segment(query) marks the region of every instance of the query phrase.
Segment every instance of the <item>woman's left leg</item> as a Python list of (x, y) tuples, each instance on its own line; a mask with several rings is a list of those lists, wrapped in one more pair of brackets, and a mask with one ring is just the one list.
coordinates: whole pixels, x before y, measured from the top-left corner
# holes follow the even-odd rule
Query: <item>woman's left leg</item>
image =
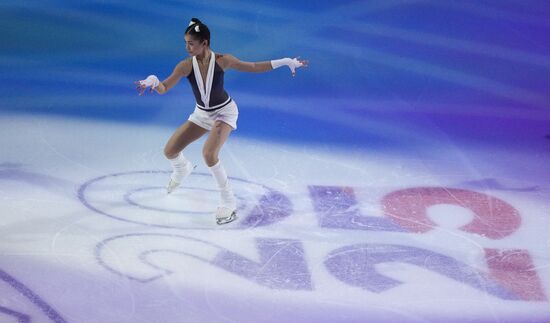
[(219, 157), (218, 159), (219, 152), (233, 129), (233, 128), (226, 123), (218, 120), (214, 124), (203, 147), (203, 151), (202, 151), (204, 160), (208, 167), (212, 167), (219, 163)]
[(212, 174), (215, 179), (221, 194), (221, 204), (216, 214), (218, 224), (230, 222), (235, 218), (236, 204), (236, 200), (228, 181), (228, 177), (226, 172), (218, 157), (221, 148), (229, 136), (233, 128), (226, 123), (218, 120), (215, 123), (203, 147), (203, 157)]

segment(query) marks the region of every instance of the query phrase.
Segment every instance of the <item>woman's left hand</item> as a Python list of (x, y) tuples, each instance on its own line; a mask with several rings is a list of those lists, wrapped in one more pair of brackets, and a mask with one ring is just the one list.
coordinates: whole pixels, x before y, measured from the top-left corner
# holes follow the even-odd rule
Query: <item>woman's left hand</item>
[(309, 61), (307, 60), (301, 60), (300, 57), (299, 57), (291, 59), (288, 65), (292, 73), (293, 78), (294, 77), (296, 73), (295, 71), (297, 68), (304, 67), (308, 67)]

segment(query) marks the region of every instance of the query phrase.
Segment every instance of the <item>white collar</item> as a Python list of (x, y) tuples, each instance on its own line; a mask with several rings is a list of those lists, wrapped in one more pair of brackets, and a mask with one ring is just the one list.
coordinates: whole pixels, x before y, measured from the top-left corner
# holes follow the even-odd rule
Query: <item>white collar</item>
[(201, 74), (196, 56), (193, 56), (193, 66), (194, 74), (204, 106), (207, 108), (210, 106), (210, 97), (215, 67), (215, 54), (212, 50), (206, 79), (206, 87)]

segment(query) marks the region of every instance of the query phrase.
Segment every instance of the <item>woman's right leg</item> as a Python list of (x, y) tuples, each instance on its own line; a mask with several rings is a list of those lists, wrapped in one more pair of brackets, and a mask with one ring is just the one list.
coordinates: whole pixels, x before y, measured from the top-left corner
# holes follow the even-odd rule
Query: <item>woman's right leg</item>
[(177, 129), (173, 134), (166, 144), (164, 150), (164, 154), (168, 159), (172, 159), (177, 157), (181, 151), (191, 143), (203, 136), (208, 130), (201, 127), (190, 121), (187, 121)]
[(192, 163), (187, 160), (181, 153), (182, 150), (194, 141), (209, 131), (187, 120), (184, 124), (177, 129), (168, 141), (164, 149), (164, 154), (171, 164), (173, 169), (170, 181), (167, 188), (167, 192), (170, 193), (181, 183), (184, 178), (190, 174), (194, 167)]

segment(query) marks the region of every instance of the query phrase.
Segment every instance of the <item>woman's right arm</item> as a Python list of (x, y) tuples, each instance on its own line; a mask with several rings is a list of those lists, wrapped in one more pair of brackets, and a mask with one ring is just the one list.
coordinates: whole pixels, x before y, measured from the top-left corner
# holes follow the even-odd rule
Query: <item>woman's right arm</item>
[(192, 64), (190, 59), (185, 59), (176, 65), (171, 75), (166, 79), (164, 81), (160, 82), (158, 86), (153, 89), (161, 95), (166, 93), (172, 88), (180, 81), (182, 77), (189, 75), (192, 69)]
[(192, 63), (191, 59), (186, 59), (177, 64), (172, 73), (169, 77), (162, 82), (158, 80), (157, 76), (153, 75), (148, 76), (145, 80), (142, 80), (134, 82), (137, 86), (137, 89), (140, 96), (144, 94), (147, 88), (150, 88), (151, 93), (154, 89), (158, 94), (164, 94), (177, 84), (183, 76), (188, 76), (192, 69)]

